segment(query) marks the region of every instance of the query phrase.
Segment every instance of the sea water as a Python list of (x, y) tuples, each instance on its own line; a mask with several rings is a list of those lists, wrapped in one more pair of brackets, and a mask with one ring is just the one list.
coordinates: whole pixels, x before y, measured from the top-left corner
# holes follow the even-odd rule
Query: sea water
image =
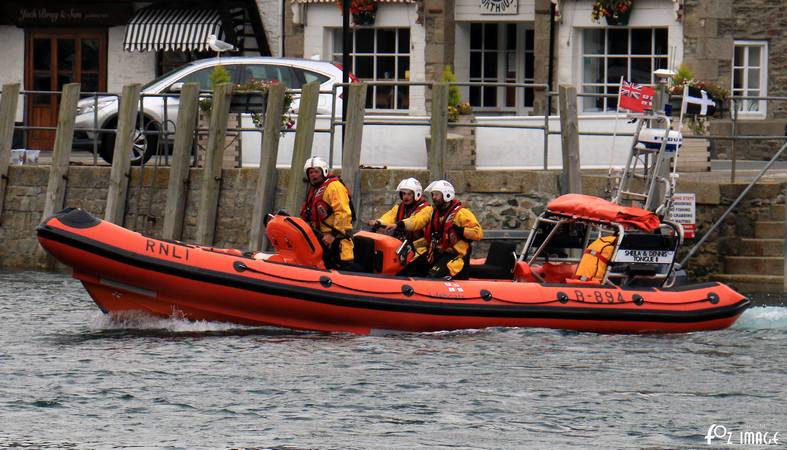
[(0, 447), (43, 448), (372, 448), (637, 448), (757, 447), (741, 440), (765, 436), (759, 447), (784, 448), (787, 437), (787, 306), (750, 307), (730, 330), (664, 335), (606, 335), (539, 329), (495, 329), (375, 336), (316, 333), (132, 315), (116, 320), (101, 313), (78, 282), (66, 275), (37, 272), (0, 272)]

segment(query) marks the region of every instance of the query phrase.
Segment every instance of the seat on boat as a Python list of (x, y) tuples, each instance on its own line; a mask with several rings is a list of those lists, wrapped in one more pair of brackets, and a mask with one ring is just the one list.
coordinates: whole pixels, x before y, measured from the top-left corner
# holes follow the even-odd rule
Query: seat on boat
[(357, 236), (353, 236), (353, 244), (354, 262), (359, 272), (369, 273), (373, 273), (375, 268), (375, 261), (376, 257), (375, 246), (375, 241), (368, 237), (355, 235)]
[(400, 260), (396, 250), (402, 245), (401, 241), (391, 236), (385, 234), (366, 231), (358, 231), (353, 235), (354, 251), (354, 265), (360, 265), (364, 272), (391, 275), (396, 275), (403, 269)]
[(539, 282), (540, 280), (533, 275), (533, 272), (529, 264), (523, 261), (516, 261), (514, 268), (514, 280), (517, 282)]
[(546, 283), (564, 283), (568, 279), (572, 278), (576, 272), (577, 268), (577, 264), (566, 262), (559, 262), (555, 263), (547, 261), (543, 263), (540, 267), (533, 268), (533, 272), (541, 276)]
[(515, 243), (503, 241), (493, 241), (490, 245), (487, 258), (483, 264), (477, 265), (470, 265), (470, 271), (469, 275), (471, 278), (492, 279), (512, 279), (514, 267), (516, 262), (516, 257), (515, 253), (516, 247)]

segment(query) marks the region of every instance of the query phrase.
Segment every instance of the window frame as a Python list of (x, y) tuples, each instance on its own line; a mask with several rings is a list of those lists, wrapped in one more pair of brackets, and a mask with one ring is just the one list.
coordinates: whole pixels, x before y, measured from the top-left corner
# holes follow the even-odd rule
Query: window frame
[[(356, 30), (351, 31), (352, 41), (352, 47), (349, 54), (351, 60), (350, 69), (361, 81), (410, 81), (405, 77), (399, 78), (401, 58), (407, 58), (408, 63), (404, 73), (409, 73), (412, 69), (412, 29), (407, 26), (387, 26), (383, 27), (364, 27), (363, 30), (373, 30), (374, 38), (372, 52), (357, 52)], [(375, 113), (407, 113), (410, 108), (410, 94), (409, 86), (405, 85), (390, 86), (394, 103), (394, 108), (377, 108), (378, 90), (386, 88), (388, 86), (370, 85), (367, 90), (366, 110)], [(393, 77), (389, 79), (377, 79), (378, 61), (380, 57), (394, 57)], [(379, 53), (378, 46), (379, 31), (394, 31), (395, 39), (392, 53)], [(341, 40), (342, 28), (330, 28), (333, 42), (331, 54), (333, 60), (340, 64), (342, 60), (342, 50), (338, 44)], [(363, 78), (358, 75), (356, 59), (359, 57), (371, 57), (373, 61), (372, 73), (374, 78)], [(400, 52), (402, 30), (406, 30), (408, 36), (407, 53)], [(402, 92), (401, 97), (398, 93)]]
[[(656, 53), (657, 47), (657, 29), (667, 32), (663, 47), (668, 50), (669, 46), (669, 26), (650, 26), (648, 27), (619, 27), (609, 28), (587, 27), (577, 28), (582, 41), (579, 47), (578, 68), (578, 93), (582, 94), (591, 93), (615, 94), (611, 97), (580, 97), (579, 112), (587, 113), (610, 114), (617, 112), (617, 95), (619, 91), (620, 82), (619, 78), (614, 81), (609, 81), (609, 59), (626, 59), (626, 65), (624, 79), (646, 86), (653, 87), (658, 83), (653, 73), (656, 69), (665, 68), (669, 60), (669, 53)], [(633, 46), (632, 32), (636, 30), (649, 30), (651, 40), (649, 53), (632, 53)], [(650, 80), (646, 83), (638, 79), (633, 79), (632, 72), (632, 60), (646, 58), (650, 60)], [(609, 32), (623, 30), (627, 31), (626, 53), (611, 53), (609, 46)], [(586, 81), (585, 76), (585, 59), (597, 59), (601, 62), (602, 81)], [(603, 33), (603, 48), (600, 53), (589, 53), (587, 46), (587, 35), (588, 31), (599, 31)], [(660, 67), (660, 61), (664, 62), (664, 67)], [(602, 106), (591, 106), (600, 102)], [(599, 88), (603, 92), (596, 92)]]
[[(199, 82), (201, 91), (206, 92), (210, 92), (210, 73), (219, 65), (223, 66), (230, 74), (230, 83), (239, 85), (241, 76), (242, 68), (243, 64), (239, 63), (233, 63), (231, 64), (217, 64), (198, 68), (181, 75), (171, 83), (168, 83), (167, 89), (174, 84), (179, 83)], [(187, 79), (190, 77), (194, 76), (199, 73), (200, 74), (207, 73), (208, 77), (205, 81), (206, 85), (203, 86), (203, 80), (201, 79), (198, 81)]]
[[(534, 32), (533, 28), (523, 23), (470, 22), (468, 29), (468, 41), (467, 54), (470, 61), (473, 53), (481, 53), (482, 64), (480, 77), (473, 77), (470, 71), (467, 75), (468, 82), (513, 83), (535, 83), (535, 65)], [(522, 115), (526, 114), (533, 109), (534, 88), (515, 88), (514, 105), (507, 105), (508, 93), (512, 87), (499, 86), (495, 88), (495, 106), (483, 106), (484, 96), (483, 88), (479, 87), (480, 91), (479, 95), (480, 105), (472, 105), (474, 111), (481, 112), (511, 112)], [(487, 53), (495, 53), (497, 57), (497, 64), (494, 80), (484, 75), (483, 61)], [(486, 26), (497, 26), (497, 46), (495, 50), (485, 47)], [(472, 29), (474, 25), (481, 25), (482, 48), (474, 48), (472, 44)], [(514, 48), (510, 49), (507, 40), (507, 26), (515, 26), (515, 38)], [(509, 77), (507, 71), (509, 54), (513, 54), (514, 78)], [(532, 56), (533, 65), (530, 77), (526, 77), (528, 54)], [(470, 92), (474, 87), (468, 88), (468, 102), (470, 98)], [(531, 99), (531, 105), (526, 105), (527, 99)], [(526, 95), (525, 91), (530, 91), (530, 95)]]
[[(732, 96), (747, 96), (752, 95), (748, 92), (754, 90), (759, 91), (759, 94), (751, 96), (767, 97), (768, 93), (768, 41), (764, 40), (734, 40), (733, 53), (731, 61), (730, 92)], [(767, 100), (740, 100), (736, 106), (736, 115), (739, 117), (752, 118), (765, 118), (767, 115)], [(753, 89), (748, 87), (749, 77), (749, 71), (756, 67), (758, 67), (760, 72), (758, 89)], [(750, 55), (750, 50), (754, 48), (758, 48), (760, 53), (760, 66), (749, 66), (748, 62)], [(738, 48), (745, 48), (743, 65), (736, 67), (735, 60), (735, 53)], [(742, 70), (743, 75), (743, 79), (741, 83), (742, 88), (735, 88), (735, 74), (737, 69)], [(747, 106), (756, 102), (759, 108), (755, 111), (747, 110)]]
[(277, 78), (275, 79), (270, 77), (260, 78), (252, 77), (252, 79), (262, 81), (277, 81), (283, 83), (287, 89), (301, 89), (303, 84), (297, 74), (291, 66), (283, 64), (259, 63), (251, 62), (249, 63), (241, 64), (242, 69), (238, 75), (239, 82), (238, 83), (242, 85), (249, 82), (248, 76), (251, 75), (253, 68), (263, 67), (262, 71), (279, 71), (279, 74), (289, 73), (291, 83), (289, 85), (286, 80)]

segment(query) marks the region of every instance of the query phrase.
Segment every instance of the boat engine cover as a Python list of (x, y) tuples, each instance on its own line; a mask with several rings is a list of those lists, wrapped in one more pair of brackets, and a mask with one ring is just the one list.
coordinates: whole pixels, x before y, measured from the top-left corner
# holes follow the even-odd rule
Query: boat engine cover
[(291, 216), (275, 215), (269, 220), (266, 226), (266, 236), (275, 249), (275, 254), (268, 260), (309, 267), (324, 269), (323, 257), (323, 249), (318, 239), (308, 224), (300, 218)]

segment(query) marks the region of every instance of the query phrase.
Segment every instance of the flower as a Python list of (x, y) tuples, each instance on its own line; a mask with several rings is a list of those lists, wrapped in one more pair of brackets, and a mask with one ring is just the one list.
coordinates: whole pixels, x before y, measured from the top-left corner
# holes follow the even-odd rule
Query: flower
[[(723, 114), (723, 106), (725, 101), (729, 96), (729, 90), (716, 83), (694, 79), (692, 70), (685, 64), (681, 64), (675, 73), (672, 77), (669, 89), (669, 94), (677, 96), (682, 96), (684, 91), (684, 86), (687, 86), (700, 89), (705, 91), (718, 102), (719, 108), (716, 109), (715, 115), (720, 116)], [(691, 116), (687, 115), (684, 119), (684, 124), (697, 135), (706, 134), (709, 128), (709, 117), (705, 116)]]
[(468, 115), (472, 113), (472, 108), (469, 102), (465, 101), (460, 103), (459, 103), (457, 107), (458, 113), (461, 115)]
[(457, 108), (453, 106), (448, 106), (448, 111), (447, 115), (448, 119), (448, 122), (455, 122), (458, 120), (459, 112)]
[[(373, 13), (376, 9), (376, 5), (374, 0), (350, 0), (349, 10), (351, 14), (356, 15), (365, 12), (369, 13)], [(343, 0), (336, 0), (336, 3), (339, 9), (343, 11)]]
[[(236, 84), (233, 88), (233, 92), (262, 92), (266, 95), (271, 86), (279, 84), (279, 80), (269, 80), (271, 81), (251, 79), (242, 84)], [(284, 103), (282, 111), (282, 127), (288, 129), (293, 128), (294, 122), (291, 116), (295, 112), (291, 108), (293, 97), (289, 91), (285, 91)], [(257, 128), (262, 128), (264, 124), (264, 115), (259, 113), (251, 113), (251, 117), (254, 124)]]
[(595, 22), (599, 22), (602, 17), (611, 17), (615, 19), (619, 19), (623, 15), (629, 12), (633, 4), (633, 0), (597, 0), (593, 2), (592, 11), (592, 20)]
[(671, 80), (670, 94), (682, 95), (684, 85), (701, 89), (705, 91), (710, 95), (721, 102), (723, 102), (728, 98), (730, 93), (728, 89), (716, 83), (707, 81), (695, 80), (693, 77), (693, 73), (689, 67), (685, 64), (681, 64)]

